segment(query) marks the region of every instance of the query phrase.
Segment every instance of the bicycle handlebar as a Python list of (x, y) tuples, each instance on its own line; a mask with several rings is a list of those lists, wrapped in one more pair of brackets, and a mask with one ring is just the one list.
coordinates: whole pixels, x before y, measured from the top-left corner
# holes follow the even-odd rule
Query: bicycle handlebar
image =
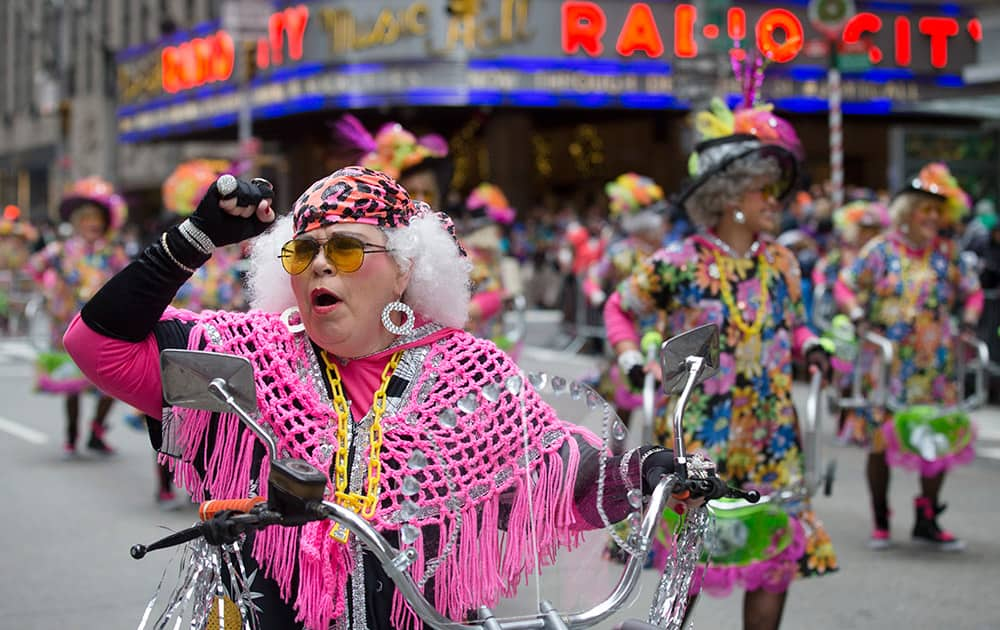
[[(442, 615), (425, 597), (406, 568), (417, 558), (413, 549), (401, 550), (395, 548), (364, 518), (347, 508), (328, 501), (308, 503), (304, 514), (289, 518), (273, 510), (260, 498), (228, 501), (206, 501), (199, 509), (200, 514), (214, 514), (206, 521), (170, 535), (149, 545), (134, 545), (129, 552), (134, 559), (141, 559), (150, 551), (179, 545), (204, 536), (211, 544), (221, 544), (235, 539), (241, 534), (271, 526), (297, 526), (309, 521), (329, 519), (348, 529), (373, 554), (417, 615), (427, 624), (440, 630), (482, 630), (483, 624), (456, 622)], [(568, 627), (588, 627), (603, 621), (620, 608), (637, 586), (645, 558), (657, 524), (671, 494), (685, 491), (696, 497), (710, 499), (734, 495), (755, 503), (761, 496), (755, 491), (745, 492), (729, 488), (717, 476), (680, 478), (669, 474), (657, 480), (640, 527), (637, 546), (641, 552), (630, 557), (616, 587), (606, 599), (590, 609), (562, 616)], [(540, 630), (547, 627), (545, 617), (558, 613), (552, 609), (536, 617), (499, 623), (503, 630)], [(248, 511), (236, 512), (244, 507)]]

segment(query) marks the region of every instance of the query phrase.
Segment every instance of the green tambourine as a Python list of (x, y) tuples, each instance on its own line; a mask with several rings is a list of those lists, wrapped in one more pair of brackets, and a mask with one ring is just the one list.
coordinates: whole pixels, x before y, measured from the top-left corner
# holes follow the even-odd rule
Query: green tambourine
[[(743, 566), (772, 559), (791, 545), (793, 532), (788, 514), (776, 505), (768, 502), (753, 504), (741, 499), (721, 499), (708, 502), (709, 511), (714, 515), (714, 524), (708, 531), (701, 560), (713, 566)], [(657, 534), (660, 544), (669, 546), (668, 532), (676, 531), (683, 518), (668, 508), (663, 513), (663, 525)]]

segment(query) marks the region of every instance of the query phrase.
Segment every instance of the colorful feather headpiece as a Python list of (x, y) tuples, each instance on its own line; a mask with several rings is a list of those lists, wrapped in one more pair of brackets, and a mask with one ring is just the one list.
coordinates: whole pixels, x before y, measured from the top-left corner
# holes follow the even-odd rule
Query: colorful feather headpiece
[(384, 124), (373, 137), (356, 118), (348, 113), (332, 125), (339, 142), (359, 152), (361, 157), (358, 163), (368, 169), (384, 172), (394, 179), (398, 179), (402, 173), (419, 165), (427, 160), (447, 158), (448, 153), (448, 145), (445, 139), (437, 134), (429, 134), (418, 137), (398, 123), (392, 122)]
[(871, 201), (855, 200), (839, 208), (834, 212), (833, 221), (835, 228), (840, 234), (842, 239), (849, 243), (856, 243), (861, 227), (875, 227), (886, 228), (891, 224), (888, 209), (884, 204)]
[(466, 202), (466, 208), (474, 215), (482, 215), (496, 223), (509, 226), (514, 222), (516, 215), (516, 210), (511, 207), (508, 200), (500, 188), (493, 184), (484, 182), (478, 185), (470, 194)]
[(939, 162), (926, 164), (919, 172), (897, 196), (909, 192), (916, 192), (933, 196), (944, 202), (946, 211), (945, 221), (951, 224), (958, 224), (968, 212), (971, 206), (971, 201), (968, 194), (961, 188), (957, 180), (952, 174), (946, 164)]
[(609, 211), (612, 219), (635, 214), (647, 210), (662, 211), (666, 209), (663, 189), (650, 178), (633, 172), (629, 172), (621, 175), (605, 185), (605, 192), (609, 199)]
[(192, 214), (210, 186), (220, 176), (227, 173), (238, 176), (245, 170), (240, 164), (221, 159), (195, 159), (180, 163), (164, 182), (162, 189), (162, 200), (164, 209), (169, 213), (183, 217)]

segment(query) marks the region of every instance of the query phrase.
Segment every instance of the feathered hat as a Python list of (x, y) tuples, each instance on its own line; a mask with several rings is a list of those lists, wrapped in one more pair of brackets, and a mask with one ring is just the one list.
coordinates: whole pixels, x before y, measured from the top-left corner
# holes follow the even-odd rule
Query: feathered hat
[(394, 179), (398, 179), (419, 168), (427, 168), (433, 170), (439, 179), (443, 195), (450, 179), (450, 167), (448, 142), (439, 134), (429, 134), (418, 137), (398, 123), (390, 122), (383, 125), (373, 137), (354, 116), (347, 114), (331, 125), (338, 144), (357, 155), (358, 163), (368, 169), (384, 172)]
[(228, 160), (220, 159), (195, 159), (180, 163), (162, 184), (162, 200), (164, 210), (169, 214), (185, 217), (193, 213), (211, 184), (224, 174), (240, 175), (244, 169)]
[(951, 173), (946, 164), (939, 162), (934, 162), (924, 166), (916, 176), (912, 177), (903, 189), (896, 193), (895, 198), (905, 194), (923, 194), (934, 198), (944, 203), (945, 209), (945, 221), (952, 225), (958, 224), (968, 212), (971, 206), (971, 201), (968, 194), (961, 188), (957, 180)]
[(888, 209), (884, 204), (873, 201), (855, 200), (837, 209), (833, 215), (834, 226), (843, 240), (849, 243), (856, 243), (861, 228), (871, 227), (886, 228), (891, 224)]
[(773, 113), (773, 105), (757, 102), (764, 74), (764, 60), (758, 56), (743, 60), (732, 56), (733, 71), (742, 84), (743, 102), (733, 111), (720, 98), (713, 98), (708, 111), (699, 112), (695, 118), (695, 128), (701, 139), (688, 160), (688, 171), (692, 179), (680, 196), (679, 203), (684, 204), (697, 189), (710, 179), (723, 172), (735, 162), (749, 158), (757, 159), (774, 158), (781, 170), (779, 198), (784, 199), (794, 188), (798, 176), (799, 162), (805, 157), (802, 145), (791, 124)]
[(483, 182), (478, 185), (470, 194), (466, 200), (465, 206), (472, 223), (481, 223), (485, 221), (508, 226), (514, 222), (516, 215), (516, 210), (512, 208), (508, 200), (500, 188), (494, 184)]
[(113, 186), (109, 182), (99, 177), (94, 176), (77, 180), (67, 189), (60, 204), (60, 215), (63, 220), (69, 220), (75, 210), (86, 204), (94, 204), (104, 212), (107, 225), (107, 232), (113, 232), (118, 230), (124, 225), (128, 212), (127, 205), (122, 197), (116, 193)]
[(8, 205), (0, 217), (0, 236), (11, 236), (22, 239), (29, 243), (37, 241), (39, 237), (39, 232), (33, 225), (26, 221), (20, 219), (20, 209), (16, 206)]

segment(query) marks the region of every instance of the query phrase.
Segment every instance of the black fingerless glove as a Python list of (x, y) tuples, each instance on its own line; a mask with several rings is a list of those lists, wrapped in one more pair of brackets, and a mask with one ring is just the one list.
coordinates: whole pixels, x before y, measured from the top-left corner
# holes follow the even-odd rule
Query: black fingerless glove
[(216, 247), (238, 243), (263, 233), (271, 224), (263, 222), (254, 214), (247, 218), (230, 215), (219, 206), (221, 201), (236, 197), (237, 205), (256, 208), (263, 199), (273, 199), (274, 191), (272, 186), (267, 180), (256, 178), (249, 182), (238, 179), (230, 175), (224, 175), (214, 182), (208, 189), (196, 210), (187, 220), (207, 236)]
[(674, 472), (674, 454), (672, 450), (664, 449), (660, 449), (648, 455), (644, 455), (641, 468), (642, 490), (644, 495), (650, 495), (658, 484), (662, 476), (670, 474)]

